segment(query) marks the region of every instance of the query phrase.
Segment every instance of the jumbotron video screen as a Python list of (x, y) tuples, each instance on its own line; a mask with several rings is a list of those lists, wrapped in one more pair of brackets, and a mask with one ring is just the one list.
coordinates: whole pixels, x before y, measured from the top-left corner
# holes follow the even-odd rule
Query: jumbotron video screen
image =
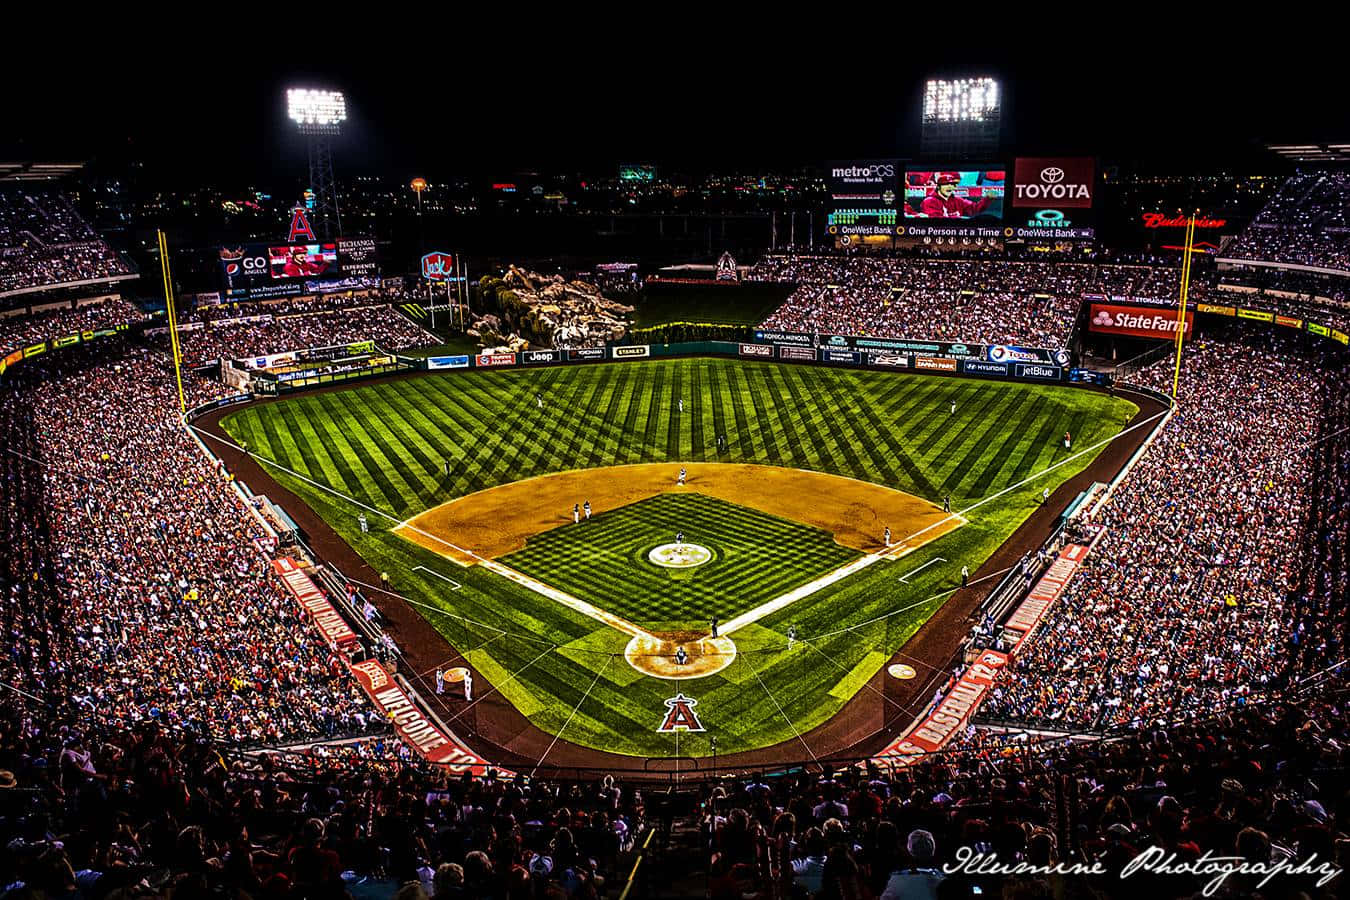
[(948, 219), (996, 222), (1003, 218), (1006, 172), (1002, 169), (956, 170), (910, 170), (905, 173), (904, 219)]

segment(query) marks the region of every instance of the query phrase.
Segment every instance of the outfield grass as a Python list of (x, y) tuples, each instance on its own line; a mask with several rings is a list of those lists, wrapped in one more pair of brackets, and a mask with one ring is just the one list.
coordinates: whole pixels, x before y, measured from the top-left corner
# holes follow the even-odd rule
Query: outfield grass
[(719, 323), (753, 325), (763, 320), (784, 301), (792, 289), (779, 284), (751, 284), (734, 286), (654, 285), (648, 288), (636, 305), (632, 318), (634, 327), (646, 327), (675, 322)]
[[(529, 539), (526, 548), (503, 557), (500, 561), (637, 624), (708, 621), (714, 614), (724, 622), (862, 554), (836, 544), (830, 533), (697, 493), (660, 495), (599, 515), (582, 524), (563, 526)], [(663, 568), (649, 561), (646, 554), (656, 546), (673, 542), (678, 530), (686, 541), (708, 548), (714, 555), (708, 563), (686, 570)]]
[[(632, 755), (670, 755), (674, 739), (654, 732), (675, 685), (636, 673), (621, 657), (627, 636), (477, 567), (464, 569), (391, 533), (393, 524), (441, 502), (483, 488), (557, 471), (636, 462), (715, 461), (789, 465), (880, 483), (962, 510), (1065, 460), (1060, 435), (1070, 430), (1079, 449), (1114, 434), (1137, 409), (1126, 401), (1071, 388), (713, 359), (682, 359), (641, 363), (427, 376), (282, 399), (235, 412), (223, 424), (257, 455), (340, 493), (342, 499), (280, 469), (274, 473), (337, 529), (376, 569), (384, 570), (451, 642), (485, 672), (506, 673), (489, 681), (541, 728), (580, 744)], [(894, 562), (882, 562), (736, 632), (737, 659), (717, 675), (679, 683), (685, 694), (696, 697), (708, 734), (682, 737), (680, 754), (705, 755), (713, 735), (722, 754), (792, 739), (827, 719), (937, 610), (958, 583), (962, 564), (975, 570), (1037, 506), (1043, 486), (1052, 489), (1090, 463), (1093, 452), (1016, 488), (968, 513), (969, 524)], [(511, 557), (557, 587), (572, 576), (561, 565), (550, 581), (547, 555), (569, 553), (562, 536), (542, 535)], [(780, 561), (765, 576), (801, 584), (817, 573), (820, 562)], [(690, 627), (706, 627), (706, 598), (658, 615), (697, 616)], [(371, 516), (371, 532), (360, 534), (356, 508), (347, 496), (389, 517)], [(636, 562), (621, 577), (650, 592)], [(789, 654), (782, 633), (795, 624), (802, 642)], [(632, 536), (644, 546), (666, 540), (655, 530)], [(600, 588), (574, 580), (573, 589), (590, 594)], [(726, 435), (729, 450), (717, 453), (716, 435)], [(455, 591), (434, 572), (461, 584)]]

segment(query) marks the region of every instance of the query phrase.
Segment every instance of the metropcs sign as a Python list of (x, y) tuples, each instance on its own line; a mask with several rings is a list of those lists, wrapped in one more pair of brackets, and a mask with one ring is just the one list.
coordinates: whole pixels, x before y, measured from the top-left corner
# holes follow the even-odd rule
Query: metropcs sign
[(1092, 190), (1095, 178), (1095, 164), (1091, 158), (1018, 158), (1015, 162), (1013, 207), (1091, 208), (1092, 204)]

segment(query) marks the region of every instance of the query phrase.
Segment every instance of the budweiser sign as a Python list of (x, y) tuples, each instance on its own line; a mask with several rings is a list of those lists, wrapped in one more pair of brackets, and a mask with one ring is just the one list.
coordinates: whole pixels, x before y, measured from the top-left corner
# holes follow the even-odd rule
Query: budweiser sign
[[(1145, 228), (1153, 229), (1169, 227), (1186, 227), (1188, 223), (1188, 217), (1182, 215), (1170, 216), (1160, 213), (1145, 213), (1141, 218)], [(1217, 229), (1226, 226), (1226, 219), (1214, 219), (1203, 217), (1197, 217), (1195, 221), (1195, 228)]]
[[(1118, 334), (1146, 338), (1170, 340), (1174, 339), (1178, 324), (1178, 314), (1169, 310), (1135, 306), (1124, 306), (1115, 304), (1093, 303), (1090, 307), (1089, 330), (1097, 333)], [(1193, 313), (1189, 310), (1185, 313), (1184, 336), (1190, 338), (1193, 326)]]

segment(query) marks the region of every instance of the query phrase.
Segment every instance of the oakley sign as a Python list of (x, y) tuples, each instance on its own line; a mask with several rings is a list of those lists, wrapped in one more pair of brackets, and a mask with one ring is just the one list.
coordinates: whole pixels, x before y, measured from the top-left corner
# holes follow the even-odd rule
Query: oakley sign
[(1092, 191), (1095, 178), (1095, 166), (1092, 158), (1018, 158), (1015, 165), (1013, 207), (1048, 206), (1067, 208), (1090, 208), (1092, 204)]

